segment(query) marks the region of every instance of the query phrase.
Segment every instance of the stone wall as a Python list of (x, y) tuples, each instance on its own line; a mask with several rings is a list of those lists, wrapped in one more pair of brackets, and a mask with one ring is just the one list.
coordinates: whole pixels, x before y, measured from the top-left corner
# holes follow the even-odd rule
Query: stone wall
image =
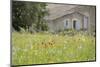
[[(88, 19), (88, 27), (87, 31), (91, 32), (94, 31), (95, 31), (95, 22), (96, 24), (95, 19), (96, 21), (95, 16), (95, 7), (93, 6), (78, 6), (77, 8), (73, 8), (73, 9), (69, 11), (74, 11), (74, 13), (65, 15), (54, 20), (48, 22), (49, 30), (49, 31), (53, 31), (64, 30), (64, 23), (67, 19), (68, 21), (68, 29), (73, 29), (73, 20), (78, 20), (78, 21), (80, 24), (80, 29), (83, 29), (84, 25), (84, 17), (86, 16)], [(78, 12), (78, 13), (77, 14), (77, 12)]]

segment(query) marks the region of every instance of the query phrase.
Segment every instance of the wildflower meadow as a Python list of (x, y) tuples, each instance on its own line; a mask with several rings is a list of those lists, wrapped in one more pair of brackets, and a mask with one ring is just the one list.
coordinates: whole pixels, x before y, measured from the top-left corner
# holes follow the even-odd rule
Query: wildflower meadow
[(95, 37), (90, 35), (85, 35), (78, 33), (80, 34), (76, 34), (72, 36), (66, 35), (55, 34), (45, 33), (37, 33), (33, 34), (27, 33), (23, 33), (13, 32), (12, 35), (12, 65), (18, 65), (35, 64), (40, 64), (53, 63), (68, 62), (72, 62), (89, 61), (94, 61), (95, 59)]

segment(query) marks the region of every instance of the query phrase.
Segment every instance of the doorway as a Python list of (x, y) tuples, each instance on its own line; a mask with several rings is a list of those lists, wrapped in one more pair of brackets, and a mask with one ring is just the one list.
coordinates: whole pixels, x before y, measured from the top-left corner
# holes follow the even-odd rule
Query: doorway
[(80, 30), (81, 26), (81, 23), (77, 20), (73, 20), (73, 29), (78, 30)]
[(74, 20), (73, 23), (73, 28), (76, 29), (76, 20)]

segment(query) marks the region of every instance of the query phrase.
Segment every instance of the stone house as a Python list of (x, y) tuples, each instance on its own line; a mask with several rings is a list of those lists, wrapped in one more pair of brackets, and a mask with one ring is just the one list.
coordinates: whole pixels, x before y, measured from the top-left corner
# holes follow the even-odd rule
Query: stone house
[(68, 29), (83, 30), (90, 32), (94, 32), (95, 30), (96, 20), (95, 16), (96, 18), (96, 12), (95, 14), (96, 10), (96, 7), (94, 6), (89, 6), (83, 5), (85, 6), (81, 5), (72, 5), (58, 4), (48, 4), (47, 8), (49, 12), (49, 15), (44, 18), (47, 20), (50, 33), (51, 32), (55, 32), (61, 30)]

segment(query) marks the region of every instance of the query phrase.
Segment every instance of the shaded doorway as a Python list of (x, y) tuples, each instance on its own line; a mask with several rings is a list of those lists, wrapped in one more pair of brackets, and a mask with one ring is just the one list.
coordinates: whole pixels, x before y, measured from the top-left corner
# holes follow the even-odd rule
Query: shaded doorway
[(78, 30), (80, 30), (81, 26), (81, 23), (77, 20), (73, 20), (73, 29)]
[(76, 29), (76, 20), (74, 20), (73, 23), (73, 28)]

